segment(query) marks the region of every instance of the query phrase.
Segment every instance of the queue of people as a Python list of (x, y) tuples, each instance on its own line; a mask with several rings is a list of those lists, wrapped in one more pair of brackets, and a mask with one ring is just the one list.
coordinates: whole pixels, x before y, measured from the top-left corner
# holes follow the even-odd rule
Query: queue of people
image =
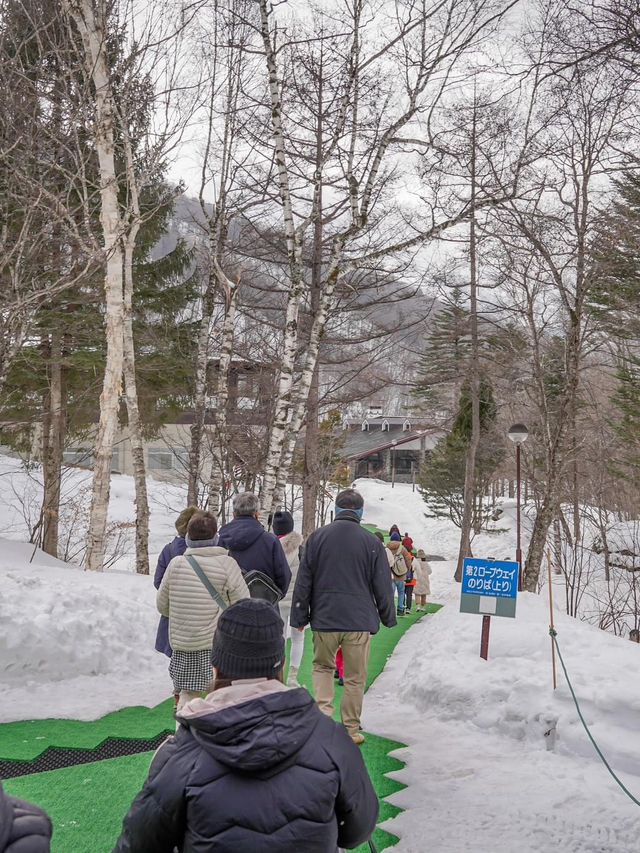
[[(267, 853), (331, 853), (356, 847), (370, 839), (378, 817), (378, 801), (358, 747), (364, 743), (361, 718), (371, 639), (383, 625), (390, 628), (412, 607), (412, 592), (419, 611), (426, 606), (430, 570), (424, 551), (413, 549), (413, 540), (394, 525), (388, 538), (361, 526), (365, 501), (355, 489), (345, 489), (336, 497), (334, 521), (302, 539), (289, 512), (275, 512), (270, 533), (259, 522), (257, 496), (242, 492), (233, 500), (233, 519), (218, 531), (216, 517), (195, 507), (187, 507), (176, 519), (176, 537), (161, 551), (154, 579), (159, 620), (155, 649), (168, 657), (176, 704), (176, 732), (155, 753), (146, 782), (127, 813), (114, 853), (131, 853), (258, 849)], [(4, 796), (0, 787), (0, 809), (14, 846), (0, 845), (0, 850), (48, 853), (51, 822), (36, 808)], [(312, 631), (313, 653), (312, 678), (314, 698), (297, 682), (307, 626)], [(334, 722), (335, 674), (343, 687), (339, 723)], [(284, 684), (285, 648), (291, 638), (289, 676)]]

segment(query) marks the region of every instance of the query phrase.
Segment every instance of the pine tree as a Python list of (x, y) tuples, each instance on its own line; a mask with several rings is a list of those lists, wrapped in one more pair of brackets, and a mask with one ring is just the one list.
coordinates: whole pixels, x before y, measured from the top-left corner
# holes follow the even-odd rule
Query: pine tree
[[(439, 440), (431, 456), (419, 472), (418, 479), (421, 494), (429, 509), (428, 517), (451, 519), (459, 528), (462, 523), (464, 504), (464, 491), (467, 451), (471, 433), (471, 401), (468, 383), (462, 389), (454, 422), (450, 433)], [(473, 529), (476, 533), (485, 526), (490, 513), (484, 502), (483, 497), (493, 474), (504, 456), (504, 448), (494, 428), (497, 416), (497, 407), (489, 380), (482, 379), (480, 389), (480, 417), (481, 433), (476, 466), (476, 493), (478, 497), (473, 515)]]

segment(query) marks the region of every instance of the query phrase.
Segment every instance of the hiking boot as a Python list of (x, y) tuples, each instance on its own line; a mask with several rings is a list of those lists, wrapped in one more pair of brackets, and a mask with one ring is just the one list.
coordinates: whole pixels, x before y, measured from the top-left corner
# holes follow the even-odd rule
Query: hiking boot
[(351, 734), (351, 738), (354, 744), (358, 745), (358, 746), (362, 745), (365, 741), (365, 737), (359, 732), (358, 732)]
[(339, 679), (338, 677), (338, 685), (342, 687), (344, 686), (344, 680), (341, 676)]
[(404, 610), (397, 609), (397, 616), (404, 616), (405, 614)]
[(298, 677), (298, 668), (290, 665), (286, 684), (290, 687), (299, 687)]
[(339, 676), (339, 671), (336, 669), (334, 672), (334, 679), (339, 679), (340, 675)]

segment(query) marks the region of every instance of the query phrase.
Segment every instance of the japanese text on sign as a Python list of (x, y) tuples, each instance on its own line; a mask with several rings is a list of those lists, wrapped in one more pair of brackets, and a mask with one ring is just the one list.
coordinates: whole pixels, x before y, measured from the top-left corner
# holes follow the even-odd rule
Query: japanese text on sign
[(517, 562), (510, 562), (475, 559), (464, 559), (462, 593), (489, 596), (500, 598), (516, 598), (517, 592), (519, 567)]

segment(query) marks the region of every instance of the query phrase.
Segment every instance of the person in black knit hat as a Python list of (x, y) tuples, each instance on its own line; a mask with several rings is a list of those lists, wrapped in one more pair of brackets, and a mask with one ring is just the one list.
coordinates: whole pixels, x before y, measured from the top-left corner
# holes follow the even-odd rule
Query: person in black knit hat
[(245, 599), (230, 606), (220, 616), (214, 637), (211, 659), (216, 675), (214, 690), (204, 699), (192, 699), (178, 715), (180, 726), (176, 735), (168, 739), (155, 755), (145, 785), (132, 804), (114, 853), (173, 853), (175, 847), (183, 851), (209, 850), (224, 851), (258, 850), (263, 853), (336, 853), (338, 847), (351, 849), (366, 841), (374, 831), (379, 805), (359, 751), (343, 727), (322, 714), (305, 688), (289, 688), (282, 683), (285, 650), (282, 621), (274, 607), (257, 599)]

